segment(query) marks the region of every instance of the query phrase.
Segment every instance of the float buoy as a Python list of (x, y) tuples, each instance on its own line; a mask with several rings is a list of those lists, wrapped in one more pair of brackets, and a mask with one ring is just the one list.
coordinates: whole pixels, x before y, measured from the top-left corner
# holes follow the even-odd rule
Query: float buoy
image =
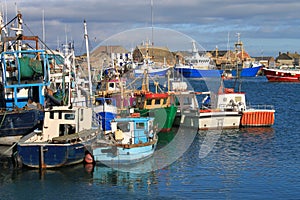
[(88, 164), (93, 164), (94, 162), (93, 156), (89, 153), (86, 153), (84, 160), (85, 163)]

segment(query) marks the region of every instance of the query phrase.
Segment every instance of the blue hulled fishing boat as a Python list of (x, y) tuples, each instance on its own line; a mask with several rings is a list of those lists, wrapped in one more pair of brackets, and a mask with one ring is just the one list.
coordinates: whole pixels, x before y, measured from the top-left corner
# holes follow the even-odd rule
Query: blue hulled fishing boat
[(205, 55), (200, 55), (196, 46), (196, 42), (194, 40), (192, 43), (192, 55), (190, 56), (186, 56), (185, 59), (185, 63), (183, 64), (176, 64), (174, 68), (177, 71), (187, 78), (204, 78), (221, 77), (223, 70), (220, 70), (216, 68), (216, 66), (211, 59), (211, 58)]
[[(96, 139), (100, 123), (95, 115), (92, 106), (91, 108), (90, 96), (84, 96), (88, 99), (83, 102), (90, 102), (89, 104), (78, 105), (78, 101), (71, 98), (73, 80), (69, 76), (68, 80), (63, 73), (62, 79), (62, 89), (63, 93), (61, 105), (51, 105), (44, 109), (44, 121), (42, 129), (38, 130), (38, 129), (21, 138), (17, 144), (13, 152), (13, 157), (17, 166), (25, 166), (37, 168), (52, 168), (75, 164), (83, 161), (85, 155), (88, 150), (86, 147)], [(70, 65), (74, 63), (74, 50), (69, 53), (71, 54), (65, 56), (64, 68), (63, 72), (67, 71), (75, 67)], [(90, 87), (91, 85), (91, 81), (89, 81)]]
[(45, 110), (45, 116), (42, 130), (36, 130), (20, 139), (16, 146), (13, 156), (15, 163), (19, 166), (25, 166), (37, 168), (52, 168), (75, 164), (82, 162), (87, 150), (85, 145), (94, 141), (99, 129), (93, 128), (92, 123), (93, 114), (91, 108), (83, 107), (55, 106)]

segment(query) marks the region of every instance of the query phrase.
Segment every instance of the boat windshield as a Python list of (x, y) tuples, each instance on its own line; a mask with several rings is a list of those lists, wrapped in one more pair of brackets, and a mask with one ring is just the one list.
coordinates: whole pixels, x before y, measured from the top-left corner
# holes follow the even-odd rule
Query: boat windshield
[(129, 122), (118, 122), (117, 124), (117, 128), (123, 131), (124, 132), (129, 132), (130, 130), (130, 126)]

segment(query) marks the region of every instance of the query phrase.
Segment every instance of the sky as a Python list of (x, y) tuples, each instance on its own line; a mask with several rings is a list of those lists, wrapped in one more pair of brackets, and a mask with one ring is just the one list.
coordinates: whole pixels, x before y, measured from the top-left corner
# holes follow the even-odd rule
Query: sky
[[(15, 16), (17, 10), (22, 12), (24, 23), (24, 35), (37, 35), (41, 38), (45, 38), (45, 42), (49, 47), (54, 49), (59, 47), (66, 41), (74, 41), (77, 54), (82, 54), (86, 52), (84, 40), (83, 20), (87, 21), (88, 36), (91, 50), (110, 38), (129, 30), (142, 29), (152, 27), (170, 30), (184, 35), (194, 40), (207, 51), (213, 50), (217, 47), (221, 50), (233, 49), (234, 44), (237, 40), (237, 33), (240, 33), (240, 38), (244, 45), (245, 50), (252, 56), (278, 56), (278, 52), (300, 52), (300, 0), (292, 0), (222, 0), (128, 0), (54, 0), (0, 0), (2, 12), (8, 21)], [(43, 27), (43, 15), (44, 17), (44, 30)]]

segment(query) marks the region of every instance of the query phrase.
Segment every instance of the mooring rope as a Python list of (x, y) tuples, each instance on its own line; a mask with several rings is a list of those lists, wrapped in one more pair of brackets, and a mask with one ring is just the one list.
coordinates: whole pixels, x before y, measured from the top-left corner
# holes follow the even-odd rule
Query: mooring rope
[(6, 118), (6, 115), (8, 111), (5, 111), (5, 112), (3, 116), (2, 120), (0, 124), (0, 128), (1, 128), (5, 118)]

